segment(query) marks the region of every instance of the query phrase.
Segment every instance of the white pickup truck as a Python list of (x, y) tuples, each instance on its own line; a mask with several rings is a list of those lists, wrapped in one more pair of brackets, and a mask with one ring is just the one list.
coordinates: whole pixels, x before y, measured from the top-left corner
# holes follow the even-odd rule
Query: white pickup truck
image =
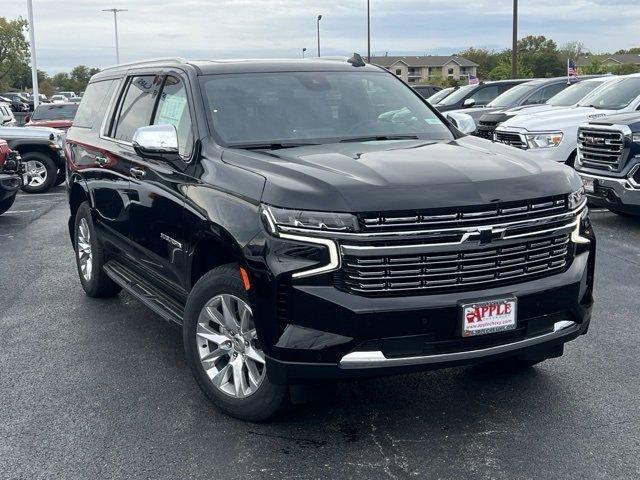
[(493, 140), (521, 149), (525, 149), (539, 157), (569, 164), (573, 166), (577, 149), (577, 134), (579, 125), (609, 114), (636, 111), (640, 106), (640, 74), (633, 74), (610, 81), (584, 98), (576, 106), (533, 113), (524, 112), (506, 121), (496, 128)]

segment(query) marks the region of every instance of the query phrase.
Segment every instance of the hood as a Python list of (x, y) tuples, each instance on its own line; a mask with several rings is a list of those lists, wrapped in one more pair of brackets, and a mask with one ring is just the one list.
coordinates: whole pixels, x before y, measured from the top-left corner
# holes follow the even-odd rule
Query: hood
[(512, 127), (529, 131), (548, 131), (558, 129), (577, 127), (579, 125), (590, 120), (602, 117), (613, 112), (610, 110), (601, 110), (590, 107), (569, 107), (569, 108), (549, 110), (536, 113), (528, 114), (524, 112), (504, 122), (500, 127), (506, 129)]
[(474, 108), (459, 109), (446, 112), (449, 113), (461, 113), (469, 115), (473, 118), (476, 124), (480, 118), (485, 114), (494, 112), (499, 110), (498, 108), (480, 107), (472, 107)]
[(554, 162), (532, 158), (528, 153), (473, 137), (468, 136), (453, 141), (394, 141), (334, 144), (265, 151), (224, 150), (223, 161), (258, 173), (266, 179), (262, 201), (276, 206), (302, 209), (347, 212), (363, 212), (462, 206), (529, 199), (567, 193), (577, 189), (582, 184), (573, 169)]
[(64, 134), (62, 130), (45, 127), (0, 127), (0, 138), (8, 139), (19, 138), (54, 139), (59, 136)]
[(631, 112), (614, 114), (610, 115), (590, 121), (589, 123), (593, 125), (625, 125), (631, 127), (632, 131), (636, 132), (640, 130), (640, 112)]
[(72, 125), (73, 120), (32, 120), (25, 126), (30, 126), (47, 127), (64, 130), (68, 130)]

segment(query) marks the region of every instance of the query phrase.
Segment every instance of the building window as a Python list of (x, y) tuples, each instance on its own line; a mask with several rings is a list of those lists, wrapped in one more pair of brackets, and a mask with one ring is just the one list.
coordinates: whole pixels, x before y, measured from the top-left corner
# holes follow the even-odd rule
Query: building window
[(454, 69), (452, 68), (448, 68), (448, 75), (453, 75), (454, 73)]
[(395, 72), (396, 75), (400, 76), (402, 74), (402, 70), (400, 69), (396, 69)]

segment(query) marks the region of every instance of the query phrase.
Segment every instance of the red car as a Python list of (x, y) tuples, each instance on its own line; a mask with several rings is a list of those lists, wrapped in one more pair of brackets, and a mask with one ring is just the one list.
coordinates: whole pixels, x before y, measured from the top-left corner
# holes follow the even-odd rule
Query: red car
[(17, 152), (11, 150), (6, 141), (0, 139), (0, 215), (6, 212), (13, 204), (17, 193), (22, 184), (22, 179), (20, 173), (21, 168), (20, 161), (20, 157)]
[(39, 105), (35, 110), (28, 121), (27, 126), (40, 126), (60, 129), (64, 131), (68, 130), (71, 126), (79, 105), (78, 103), (49, 103)]

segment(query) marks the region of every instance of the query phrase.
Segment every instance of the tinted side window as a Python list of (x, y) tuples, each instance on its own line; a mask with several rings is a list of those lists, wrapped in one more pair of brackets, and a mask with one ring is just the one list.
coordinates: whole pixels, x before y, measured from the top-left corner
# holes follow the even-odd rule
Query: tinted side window
[(89, 84), (86, 89), (85, 94), (79, 106), (72, 125), (76, 126), (90, 128), (102, 121), (104, 117), (106, 109), (114, 88), (115, 80), (106, 80)]
[(495, 85), (493, 86), (488, 86), (480, 89), (471, 96), (476, 102), (476, 104), (481, 105), (489, 103), (492, 100), (499, 94), (499, 87)]
[(566, 88), (569, 85), (563, 82), (563, 83), (554, 84), (544, 88), (542, 92), (541, 98), (542, 102), (545, 102), (558, 93)]
[(118, 112), (118, 117), (111, 136), (122, 141), (130, 142), (137, 128), (150, 125), (153, 110), (157, 96), (161, 86), (162, 76), (147, 75), (132, 77), (129, 81)]
[(161, 94), (153, 123), (155, 125), (171, 125), (175, 126), (177, 131), (179, 152), (182, 157), (190, 157), (193, 147), (193, 139), (191, 119), (185, 86), (181, 79), (172, 76), (168, 76)]

